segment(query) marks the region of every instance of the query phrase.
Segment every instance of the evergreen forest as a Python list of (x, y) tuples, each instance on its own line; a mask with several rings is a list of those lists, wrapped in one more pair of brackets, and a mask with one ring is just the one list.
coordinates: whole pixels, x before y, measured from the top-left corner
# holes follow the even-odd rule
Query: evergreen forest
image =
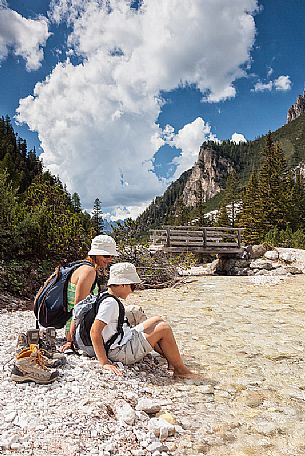
[(28, 151), (26, 141), (22, 140), (14, 131), (9, 117), (1, 117), (0, 122), (0, 284), (0, 289), (13, 288), (15, 283), (20, 285), (20, 275), (25, 281), (27, 276), (33, 280), (39, 271), (45, 276), (56, 263), (84, 257), (88, 250), (92, 237), (99, 233), (102, 228), (100, 204), (96, 208), (93, 219), (89, 214), (82, 210), (79, 196), (76, 192), (71, 196), (59, 178), (43, 170), (42, 162), (36, 155), (35, 150)]

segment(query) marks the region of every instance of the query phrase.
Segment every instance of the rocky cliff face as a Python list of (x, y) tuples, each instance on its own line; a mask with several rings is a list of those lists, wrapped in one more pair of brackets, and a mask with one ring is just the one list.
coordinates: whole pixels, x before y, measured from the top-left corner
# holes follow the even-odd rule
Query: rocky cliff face
[(212, 147), (202, 146), (199, 153), (198, 159), (192, 169), (191, 175), (187, 181), (183, 191), (182, 198), (183, 203), (188, 207), (195, 207), (201, 194), (205, 202), (221, 191), (221, 181), (225, 179), (228, 173), (232, 168), (232, 164), (226, 159), (221, 157), (214, 151)]
[(287, 118), (287, 123), (288, 123), (300, 116), (301, 114), (305, 112), (305, 87), (304, 90), (303, 96), (301, 95), (298, 96), (296, 103), (291, 106), (288, 111)]

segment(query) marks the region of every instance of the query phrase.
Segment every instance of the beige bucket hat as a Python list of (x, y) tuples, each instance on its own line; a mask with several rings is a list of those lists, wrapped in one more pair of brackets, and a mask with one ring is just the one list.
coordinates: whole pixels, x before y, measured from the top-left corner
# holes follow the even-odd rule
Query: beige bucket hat
[(103, 255), (118, 256), (118, 253), (116, 249), (116, 243), (114, 239), (110, 236), (106, 235), (98, 235), (92, 240), (91, 244), (91, 248), (89, 252), (88, 251), (88, 255)]
[(107, 285), (117, 285), (132, 284), (141, 283), (141, 280), (137, 273), (134, 265), (127, 262), (117, 263), (110, 267), (110, 274), (109, 279)]

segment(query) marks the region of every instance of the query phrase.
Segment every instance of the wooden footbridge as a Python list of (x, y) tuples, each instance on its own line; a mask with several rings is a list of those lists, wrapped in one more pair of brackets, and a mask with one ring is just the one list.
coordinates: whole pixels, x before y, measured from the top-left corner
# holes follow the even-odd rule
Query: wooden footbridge
[(207, 254), (237, 254), (243, 252), (241, 234), (244, 228), (218, 227), (204, 227), (180, 226), (165, 226), (161, 229), (152, 230), (150, 238), (151, 243), (150, 248), (151, 252), (161, 251), (176, 253), (189, 252)]

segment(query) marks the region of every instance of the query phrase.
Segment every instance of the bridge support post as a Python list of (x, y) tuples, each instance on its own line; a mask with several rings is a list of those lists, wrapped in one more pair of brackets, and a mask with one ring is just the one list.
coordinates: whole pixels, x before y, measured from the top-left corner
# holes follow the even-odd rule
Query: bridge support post
[(168, 247), (170, 247), (170, 228), (168, 227), (166, 227), (166, 236), (167, 234), (166, 245)]
[(205, 248), (207, 244), (207, 229), (205, 228), (203, 228), (203, 247)]

